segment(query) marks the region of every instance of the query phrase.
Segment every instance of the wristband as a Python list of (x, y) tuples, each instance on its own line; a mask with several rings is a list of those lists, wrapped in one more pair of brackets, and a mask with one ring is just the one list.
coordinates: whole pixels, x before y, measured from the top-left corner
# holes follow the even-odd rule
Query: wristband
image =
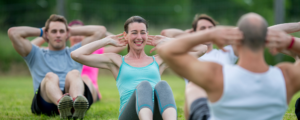
[(43, 35), (43, 31), (41, 27), (40, 29), (41, 33), (40, 31), (40, 37), (44, 36)]
[(292, 35), (292, 39), (290, 44), (287, 49), (291, 49), (295, 41), (295, 39)]

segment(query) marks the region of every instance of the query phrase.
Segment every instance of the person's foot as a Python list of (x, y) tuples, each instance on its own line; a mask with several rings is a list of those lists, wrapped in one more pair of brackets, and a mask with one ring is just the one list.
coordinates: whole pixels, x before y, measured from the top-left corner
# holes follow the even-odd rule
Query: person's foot
[(88, 100), (83, 96), (82, 95), (78, 95), (75, 99), (73, 105), (73, 106), (75, 110), (74, 114), (73, 115), (73, 119), (83, 119), (84, 116), (88, 108), (89, 104)]
[(72, 116), (71, 109), (73, 106), (73, 101), (69, 94), (67, 93), (63, 95), (62, 98), (61, 97), (58, 101), (58, 109), (60, 114), (60, 118), (63, 119), (70, 119)]

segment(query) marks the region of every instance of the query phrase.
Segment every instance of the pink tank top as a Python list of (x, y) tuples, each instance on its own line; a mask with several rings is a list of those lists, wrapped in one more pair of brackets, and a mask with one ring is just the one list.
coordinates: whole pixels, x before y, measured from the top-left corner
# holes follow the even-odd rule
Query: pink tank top
[[(91, 67), (84, 65), (83, 66), (81, 76), (87, 75), (91, 80), (93, 83), (94, 85), (95, 83), (93, 82), (97, 82), (98, 74), (98, 68)], [(104, 53), (104, 48), (101, 48), (97, 50), (92, 53), (93, 54), (100, 54)]]

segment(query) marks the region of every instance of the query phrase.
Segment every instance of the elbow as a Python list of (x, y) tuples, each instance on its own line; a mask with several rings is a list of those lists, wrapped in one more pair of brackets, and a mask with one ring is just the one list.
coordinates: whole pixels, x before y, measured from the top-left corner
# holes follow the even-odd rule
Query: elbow
[(12, 27), (8, 29), (7, 33), (9, 37), (13, 37), (11, 36), (15, 35), (17, 27)]
[(102, 26), (99, 26), (98, 31), (99, 31), (104, 34), (108, 31), (107, 30), (106, 27)]
[(106, 30), (107, 32), (106, 27), (102, 26), (98, 26), (98, 27), (95, 33), (93, 34), (96, 35), (96, 39), (93, 40), (97, 40), (105, 37), (106, 35)]
[(160, 34), (164, 36), (166, 36), (166, 29), (164, 30), (162, 30)]
[(78, 62), (79, 56), (74, 50), (72, 53), (71, 51), (71, 58), (74, 60)]

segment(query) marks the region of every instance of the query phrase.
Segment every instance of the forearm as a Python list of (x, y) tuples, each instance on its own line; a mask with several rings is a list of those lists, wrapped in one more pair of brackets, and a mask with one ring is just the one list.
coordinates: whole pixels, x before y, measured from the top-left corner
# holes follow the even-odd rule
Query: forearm
[(94, 34), (99, 33), (105, 34), (106, 30), (107, 29), (103, 26), (92, 25), (88, 25), (86, 26), (70, 27), (70, 32), (71, 36), (75, 36), (77, 35), (89, 37), (88, 36), (96, 35)]
[(82, 44), (83, 45), (87, 44), (96, 40), (98, 40), (105, 37), (106, 29), (105, 27), (101, 26), (89, 25), (91, 26), (84, 26), (76, 27), (72, 27), (70, 28), (71, 36), (75, 35), (86, 36), (86, 37), (87, 38), (83, 39)]
[(37, 46), (41, 47), (44, 42), (45, 44), (45, 40), (41, 37), (37, 37), (31, 41), (31, 43)]
[(23, 38), (32, 37), (36, 37), (40, 35), (41, 34), (41, 30), (39, 28), (29, 27), (23, 26), (21, 27), (13, 27), (8, 30), (8, 36), (11, 38)]
[(194, 33), (187, 35), (181, 36), (177, 38), (176, 38), (170, 42), (166, 42), (166, 43), (158, 47), (158, 51), (160, 54), (160, 56), (164, 56), (177, 55), (187, 54), (191, 49), (200, 44), (206, 43), (206, 42), (210, 41), (209, 37), (210, 35), (210, 31), (203, 31), (205, 32), (200, 32)]
[(107, 31), (105, 35), (107, 36), (111, 35), (115, 35)]
[(294, 37), (294, 42), (291, 48), (290, 47), (290, 51), (291, 51), (297, 55), (298, 56), (300, 56), (300, 38), (298, 38)]
[(91, 43), (85, 45), (77, 49), (71, 53), (72, 58), (75, 59), (82, 55), (89, 55), (93, 53), (95, 51), (109, 44), (109, 39), (105, 38), (104, 39), (98, 40)]
[(181, 35), (185, 34), (185, 32), (184, 31), (179, 29), (173, 29), (175, 28), (171, 29), (168, 29), (162, 30), (161, 35), (172, 38), (174, 38)]
[(296, 22), (298, 23), (288, 23), (280, 24), (268, 27), (270, 28), (268, 29), (280, 30), (285, 31), (287, 33), (292, 33), (300, 31), (300, 22)]
[(12, 42), (13, 46), (18, 53), (22, 56), (24, 57), (28, 55), (30, 53), (32, 46), (29, 40), (26, 39), (26, 37), (37, 36), (39, 36), (41, 32), (41, 30), (37, 28), (29, 27), (13, 27), (8, 30), (8, 35), (10, 39)]
[(127, 46), (121, 47), (109, 46), (104, 48), (104, 53), (118, 53), (125, 49), (126, 49)]

